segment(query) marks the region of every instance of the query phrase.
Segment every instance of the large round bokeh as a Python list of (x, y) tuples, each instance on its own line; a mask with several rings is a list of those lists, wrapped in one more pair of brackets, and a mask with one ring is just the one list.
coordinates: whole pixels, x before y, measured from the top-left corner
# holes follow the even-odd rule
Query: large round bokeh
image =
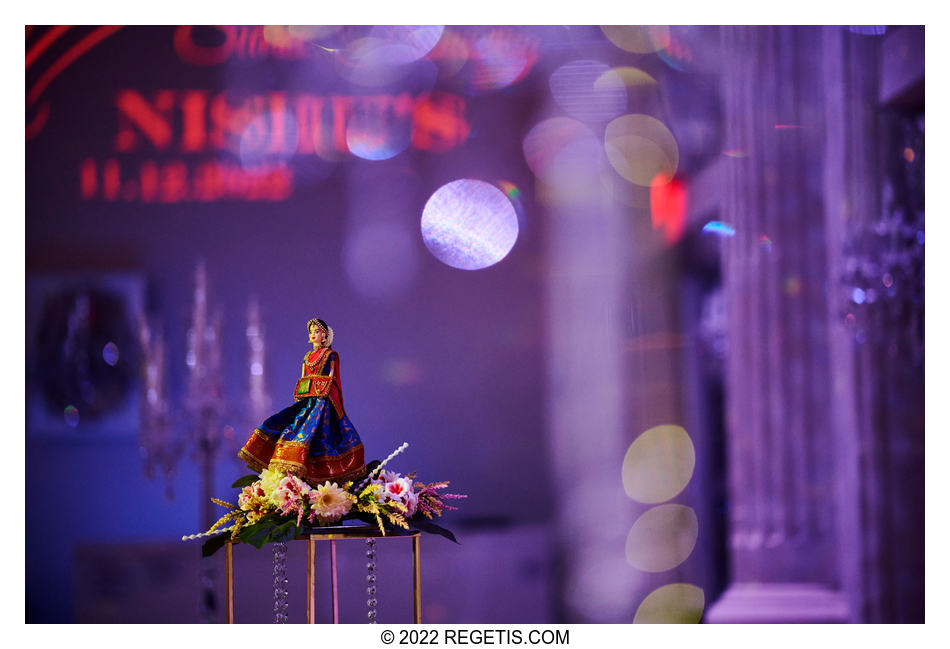
[(446, 184), (433, 193), (424, 208), (421, 221), (421, 232), (425, 245), (438, 260), (452, 267), (467, 270), (477, 270), (496, 264), (507, 255), (514, 245), (518, 235), (518, 221), (514, 206), (502, 191), (488, 182), (470, 179), (461, 179)]
[(637, 624), (649, 623), (658, 624), (695, 624), (700, 622), (705, 606), (705, 597), (702, 589), (694, 585), (686, 583), (672, 583), (658, 588), (650, 593), (641, 603), (635, 615), (633, 622)]
[(681, 492), (691, 479), (695, 465), (695, 453), (693, 445), (686, 431), (681, 427), (673, 425), (661, 425), (652, 428), (641, 434), (629, 447), (623, 461), (622, 472), (622, 481), (626, 494), (631, 498), (642, 503), (655, 504), (671, 499)]
[(698, 536), (698, 517), (691, 507), (679, 504), (664, 504), (652, 508), (645, 512), (636, 520), (629, 533), (626, 541), (625, 552), (628, 563), (637, 569), (647, 572), (662, 572), (676, 567), (688, 558), (694, 549)]

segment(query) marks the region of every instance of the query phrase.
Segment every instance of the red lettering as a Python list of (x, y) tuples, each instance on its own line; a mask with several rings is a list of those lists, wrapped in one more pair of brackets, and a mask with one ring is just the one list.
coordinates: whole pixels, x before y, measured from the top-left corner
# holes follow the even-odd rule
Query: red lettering
[(323, 140), (323, 131), (322, 127), (324, 103), (324, 98), (307, 95), (302, 95), (295, 101), (295, 108), (298, 132), (297, 153), (304, 154), (322, 153), (326, 151), (326, 144)]
[(182, 101), (182, 149), (186, 152), (199, 152), (205, 149), (206, 143), (206, 127), (205, 110), (207, 103), (207, 91), (187, 91)]
[(286, 98), (284, 93), (270, 93), (270, 107), (269, 111), (270, 121), (270, 143), (267, 149), (267, 153), (282, 153), (288, 150), (285, 131), (286, 103)]
[(224, 150), (227, 136), (231, 132), (230, 121), (231, 123), (230, 110), (223, 93), (214, 97), (211, 103), (209, 118), (210, 120), (210, 136), (209, 136), (211, 147), (217, 150)]
[(187, 166), (182, 162), (175, 162), (164, 166), (161, 170), (159, 189), (160, 190), (159, 199), (161, 202), (170, 203), (179, 202), (187, 199)]
[(265, 97), (259, 96), (254, 96), (246, 100), (242, 106), (231, 111), (230, 125), (233, 133), (237, 136), (231, 139), (231, 148), (235, 153), (256, 154), (262, 153), (267, 143), (269, 133)]
[[(283, 201), (291, 196), (294, 186), (293, 170), (284, 163), (277, 165), (265, 164), (247, 170), (235, 164), (212, 161), (205, 162), (192, 169), (181, 159), (161, 164), (149, 159), (141, 165), (138, 178), (129, 178), (122, 182), (120, 165), (118, 159), (107, 159), (102, 167), (102, 199), (111, 201), (176, 203), (186, 201), (200, 201), (204, 202), (224, 200), (265, 201)], [(92, 159), (85, 159), (80, 166), (80, 189), (83, 200), (94, 200), (98, 189), (97, 162)]]
[(116, 200), (119, 192), (120, 182), (120, 170), (117, 160), (110, 159), (105, 163), (103, 177), (103, 195), (105, 199), (111, 201)]
[[(393, 95), (322, 97), (304, 94), (291, 97), (282, 92), (248, 96), (236, 105), (229, 104), (225, 92), (212, 96), (205, 90), (157, 91), (150, 102), (140, 91), (125, 89), (117, 93), (118, 128), (115, 141), (117, 152), (132, 152), (149, 145), (160, 151), (170, 150), (176, 137), (180, 137), (179, 148), (186, 153), (200, 153), (211, 149), (262, 155), (283, 153), (316, 154), (328, 159), (339, 159), (339, 153), (347, 153), (347, 125), (355, 113), (367, 124), (379, 124), (380, 128), (402, 127), (402, 120), (411, 120), (411, 141), (414, 148), (433, 151), (445, 151), (464, 143), (469, 133), (469, 126), (465, 118), (465, 99), (448, 93), (436, 92), (416, 100), (408, 93)], [(182, 112), (180, 125), (173, 119), (177, 107)], [(296, 121), (296, 137), (292, 125), (288, 120)]]
[(361, 96), (354, 98), (358, 101), (354, 110), (365, 114), (375, 112), (377, 118), (381, 118), (386, 111), (392, 104), (392, 96), (381, 95), (383, 96)]
[(225, 167), (223, 177), (225, 190), (228, 196), (242, 196), (247, 193), (248, 185), (248, 176), (241, 169), (230, 166)]
[(143, 202), (152, 202), (156, 200), (158, 195), (159, 176), (158, 169), (155, 163), (151, 161), (144, 162), (140, 169), (140, 177), (141, 195)]
[(409, 93), (402, 93), (394, 98), (392, 103), (395, 117), (398, 118), (411, 117), (415, 103), (412, 97)]
[(262, 57), (268, 50), (264, 37), (262, 27), (254, 27), (248, 29), (247, 44), (247, 57), (252, 58)]
[(225, 40), (220, 46), (212, 47), (197, 46), (192, 37), (194, 26), (181, 26), (176, 29), (173, 40), (175, 51), (184, 62), (199, 66), (211, 66), (226, 62), (234, 50), (236, 41), (236, 28), (232, 26), (217, 26), (225, 35)]
[(418, 149), (434, 151), (446, 151), (464, 142), (469, 135), (469, 126), (464, 116), (464, 100), (458, 96), (442, 92), (433, 92), (417, 104), (413, 112), (413, 126), (411, 138), (412, 145)]
[(242, 58), (246, 55), (249, 30), (241, 27), (235, 27), (235, 41), (234, 52), (238, 58)]
[(146, 136), (153, 146), (160, 150), (168, 149), (173, 136), (171, 111), (174, 103), (174, 94), (168, 90), (158, 91), (153, 104), (149, 104), (138, 91), (131, 90), (120, 90), (116, 100), (119, 122), (115, 148), (122, 152), (137, 150), (138, 140), (136, 129)]
[(348, 151), (346, 139), (346, 126), (350, 115), (352, 111), (353, 98), (348, 96), (331, 96), (333, 145), (336, 150), (342, 152)]
[(95, 161), (91, 159), (86, 159), (81, 163), (80, 170), (80, 193), (82, 198), (87, 200), (94, 197), (97, 189), (97, 170)]
[(221, 176), (218, 164), (214, 163), (205, 163), (198, 168), (195, 174), (194, 184), (194, 196), (197, 200), (204, 201), (213, 201), (217, 199), (221, 192)]
[(283, 201), (290, 197), (293, 191), (293, 173), (291, 169), (284, 165), (282, 165), (270, 172), (267, 176), (270, 191), (268, 195), (269, 200), (278, 201)]
[(29, 140), (38, 135), (44, 128), (50, 116), (50, 102), (44, 102), (36, 112), (36, 116), (26, 123), (25, 132), (26, 140)]

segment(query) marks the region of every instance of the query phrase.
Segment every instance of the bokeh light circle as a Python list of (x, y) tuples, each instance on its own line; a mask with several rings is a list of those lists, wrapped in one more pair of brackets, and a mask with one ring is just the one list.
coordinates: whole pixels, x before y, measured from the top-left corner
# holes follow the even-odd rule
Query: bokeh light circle
[(438, 66), (441, 77), (446, 79), (457, 75), (469, 59), (469, 44), (460, 34), (457, 29), (447, 27), (443, 32), (441, 38), (432, 51), (430, 57)]
[(409, 120), (399, 120), (389, 119), (383, 114), (374, 111), (355, 115), (348, 122), (346, 130), (346, 140), (348, 149), (356, 156), (368, 160), (378, 161), (392, 158), (406, 149), (409, 145), (411, 133), (411, 124)]
[(596, 89), (605, 84), (611, 85), (615, 83), (615, 79), (619, 78), (627, 88), (648, 87), (658, 86), (657, 80), (652, 76), (646, 72), (638, 68), (631, 66), (620, 66), (611, 69), (596, 80), (594, 84)]
[(695, 624), (700, 622), (705, 606), (705, 599), (703, 590), (695, 585), (684, 583), (673, 583), (658, 588), (646, 596), (638, 608), (633, 621), (636, 624), (648, 623), (667, 624)]
[(626, 539), (625, 552), (628, 563), (637, 569), (647, 572), (662, 572), (676, 567), (688, 558), (695, 546), (698, 536), (698, 517), (691, 507), (679, 504), (664, 504), (652, 508), (643, 513), (634, 523)]
[(509, 86), (523, 79), (533, 66), (537, 58), (537, 42), (518, 26), (505, 28), (493, 27), (470, 43), (467, 53), (468, 59), (460, 74), (460, 80), (466, 92), (473, 95), (493, 92)]
[(298, 125), (295, 115), (286, 109), (254, 116), (242, 129), (237, 144), (237, 152), (241, 165), (246, 169), (252, 169), (262, 164), (289, 160), (296, 153), (298, 142)]
[(549, 82), (552, 95), (557, 103), (570, 115), (586, 122), (604, 122), (624, 113), (627, 106), (627, 92), (623, 78), (602, 62), (591, 60), (578, 60), (566, 64), (557, 69), (551, 76)]
[(262, 34), (264, 41), (276, 48), (287, 48), (293, 45), (297, 37), (289, 30), (288, 26), (280, 25), (268, 25), (263, 27)]
[(120, 355), (118, 346), (113, 342), (108, 342), (104, 347), (102, 353), (104, 362), (111, 366), (115, 366), (119, 359)]
[(407, 64), (418, 60), (425, 56), (436, 46), (443, 34), (444, 27), (440, 25), (391, 25), (389, 26), (374, 26), (370, 32), (370, 37), (378, 40), (378, 46), (377, 55), (379, 59), (384, 59), (391, 65)]
[(644, 187), (631, 183), (617, 174), (612, 167), (606, 167), (601, 170), (600, 179), (601, 185), (606, 196), (621, 204), (642, 209), (649, 209), (651, 205), (650, 201), (651, 193), (650, 188)]
[(350, 285), (365, 297), (377, 300), (387, 301), (401, 296), (410, 288), (417, 275), (419, 263), (415, 238), (410, 227), (397, 222), (369, 222), (356, 227), (347, 236), (342, 254), (343, 268)]
[(496, 180), (495, 184), (508, 198), (511, 202), (518, 218), (519, 234), (527, 231), (527, 221), (523, 203), (521, 199), (522, 192), (520, 188), (512, 182), (504, 180)]
[(491, 184), (480, 180), (461, 179), (446, 184), (433, 193), (424, 207), (421, 222), (421, 232), (425, 245), (438, 260), (452, 267), (467, 270), (477, 270), (496, 264), (508, 254), (516, 242), (518, 234), (518, 219), (513, 205), (503, 192)]
[(411, 50), (403, 46), (375, 36), (368, 36), (351, 40), (335, 57), (335, 66), (338, 74), (353, 84), (366, 87), (380, 87), (398, 83), (404, 85), (422, 69), (431, 68), (433, 83), (437, 72), (437, 66), (430, 61), (412, 60)]
[(383, 380), (392, 385), (398, 387), (406, 387), (419, 384), (422, 380), (424, 376), (424, 369), (421, 363), (411, 358), (391, 358), (384, 361), (381, 368), (381, 376)]
[(612, 25), (610, 26), (601, 26), (604, 35), (617, 47), (628, 52), (646, 54), (664, 49), (670, 45), (670, 30), (668, 26), (644, 26)]
[(607, 125), (604, 140), (607, 157), (614, 169), (625, 179), (640, 186), (649, 187), (658, 176), (672, 178), (677, 170), (679, 159), (679, 151), (675, 138), (667, 127), (657, 119), (644, 114), (629, 114), (616, 118)]
[(655, 504), (671, 499), (681, 492), (691, 479), (695, 465), (695, 451), (689, 435), (682, 427), (673, 425), (661, 425), (650, 429), (641, 434), (629, 447), (623, 460), (622, 471), (622, 480), (625, 492), (631, 498), (642, 503)]
[(78, 425), (80, 417), (78, 409), (74, 406), (70, 405), (64, 409), (64, 420), (67, 425), (74, 428)]
[(294, 38), (304, 41), (312, 41), (319, 38), (326, 38), (338, 33), (342, 30), (342, 26), (338, 25), (328, 25), (324, 26), (310, 25), (293, 25), (287, 27), (288, 31)]
[(588, 176), (600, 156), (600, 144), (590, 127), (575, 119), (564, 117), (555, 117), (541, 121), (530, 130), (522, 142), (522, 148), (526, 163), (535, 175), (544, 182), (551, 185), (575, 182)]

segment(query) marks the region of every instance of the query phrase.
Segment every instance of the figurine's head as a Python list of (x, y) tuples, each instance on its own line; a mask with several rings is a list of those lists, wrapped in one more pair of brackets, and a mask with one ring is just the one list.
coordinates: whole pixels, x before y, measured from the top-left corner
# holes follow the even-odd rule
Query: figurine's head
[(330, 347), (333, 340), (333, 330), (322, 319), (314, 318), (308, 321), (307, 325), (310, 342), (319, 347)]

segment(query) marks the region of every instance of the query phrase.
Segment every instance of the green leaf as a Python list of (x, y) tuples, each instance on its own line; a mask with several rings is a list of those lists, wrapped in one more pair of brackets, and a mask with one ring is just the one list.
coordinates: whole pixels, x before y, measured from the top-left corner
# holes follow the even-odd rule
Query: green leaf
[(240, 540), (258, 549), (262, 548), (268, 541), (269, 536), (276, 523), (273, 517), (268, 517), (252, 525), (242, 528), (238, 536)]
[(434, 523), (428, 519), (423, 517), (415, 517), (408, 521), (410, 527), (426, 533), (436, 534), (444, 537), (457, 544), (459, 544), (452, 532)]
[(259, 479), (259, 475), (255, 474), (252, 474), (241, 477), (232, 484), (232, 488), (242, 488), (251, 485)]
[(291, 520), (283, 523), (273, 528), (270, 532), (268, 538), (268, 542), (286, 542), (292, 540), (298, 536), (299, 532), (295, 521)]
[(211, 556), (222, 547), (223, 547), (230, 537), (226, 532), (212, 537), (205, 542), (202, 546), (202, 557), (209, 557)]

